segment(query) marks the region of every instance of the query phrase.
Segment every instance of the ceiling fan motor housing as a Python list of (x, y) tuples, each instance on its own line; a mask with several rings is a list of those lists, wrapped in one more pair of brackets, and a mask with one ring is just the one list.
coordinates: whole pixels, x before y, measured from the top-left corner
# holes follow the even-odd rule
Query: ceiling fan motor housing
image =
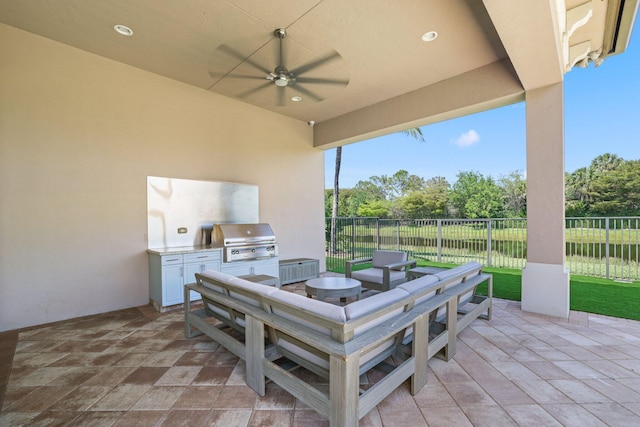
[(286, 67), (280, 65), (275, 68), (273, 73), (266, 78), (273, 80), (276, 86), (283, 87), (295, 82), (295, 78), (293, 74), (288, 71)]

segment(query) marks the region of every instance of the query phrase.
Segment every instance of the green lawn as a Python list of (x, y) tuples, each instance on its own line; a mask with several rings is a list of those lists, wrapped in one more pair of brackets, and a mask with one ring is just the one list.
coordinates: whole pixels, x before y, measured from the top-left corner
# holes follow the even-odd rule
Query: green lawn
[[(601, 314), (621, 318), (640, 320), (640, 282), (623, 283), (605, 279), (590, 277), (571, 275), (570, 284), (570, 310)], [(497, 298), (519, 301), (521, 300), (521, 270), (515, 270), (499, 268), (485, 268), (483, 271), (493, 274), (493, 296)], [(418, 261), (418, 266), (453, 267), (456, 265)], [(486, 294), (486, 284), (479, 288), (480, 293)]]

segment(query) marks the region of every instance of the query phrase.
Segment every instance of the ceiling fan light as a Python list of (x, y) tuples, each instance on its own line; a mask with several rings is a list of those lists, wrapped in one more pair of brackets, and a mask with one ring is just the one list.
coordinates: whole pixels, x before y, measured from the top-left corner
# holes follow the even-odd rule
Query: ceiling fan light
[(288, 85), (288, 81), (286, 77), (282, 76), (281, 76), (276, 79), (275, 80), (275, 85), (280, 87), (284, 87)]

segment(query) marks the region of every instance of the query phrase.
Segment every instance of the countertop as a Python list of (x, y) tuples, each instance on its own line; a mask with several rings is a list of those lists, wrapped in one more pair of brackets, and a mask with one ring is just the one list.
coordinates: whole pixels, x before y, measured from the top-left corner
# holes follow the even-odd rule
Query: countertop
[(214, 245), (199, 245), (195, 246), (184, 246), (178, 247), (156, 248), (150, 248), (146, 251), (151, 254), (161, 255), (170, 255), (192, 253), (198, 252), (215, 251), (221, 250), (222, 246)]

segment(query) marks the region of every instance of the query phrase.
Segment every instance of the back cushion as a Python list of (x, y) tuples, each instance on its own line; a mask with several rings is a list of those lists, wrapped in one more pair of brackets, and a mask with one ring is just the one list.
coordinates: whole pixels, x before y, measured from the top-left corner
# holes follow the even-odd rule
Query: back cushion
[(372, 267), (381, 268), (387, 265), (392, 264), (403, 262), (407, 261), (407, 253), (402, 251), (374, 251), (372, 263)]
[(415, 304), (419, 304), (426, 300), (432, 296), (437, 292), (434, 290), (424, 294), (424, 289), (437, 282), (438, 282), (438, 278), (432, 275), (426, 275), (417, 279), (410, 281), (404, 283), (398, 286), (399, 289), (402, 289), (407, 292), (415, 298)]
[[(392, 290), (380, 293), (365, 299), (354, 302), (345, 307), (345, 312), (349, 320), (354, 320), (368, 315), (372, 313), (376, 313), (399, 301), (409, 301), (409, 295), (406, 291), (397, 288)], [(392, 311), (375, 315), (363, 324), (354, 328), (354, 338), (365, 332), (375, 330), (375, 328), (400, 314), (404, 311), (404, 306), (400, 306)], [(364, 364), (375, 358), (376, 359), (387, 357), (385, 354), (396, 344), (393, 338), (389, 338), (373, 347), (360, 356), (360, 365)]]
[[(222, 287), (216, 284), (217, 281), (227, 285), (230, 296), (257, 307), (260, 305), (260, 297), (272, 294), (277, 290), (277, 288), (265, 285), (258, 284), (233, 276), (223, 273), (211, 270), (206, 270), (201, 274), (205, 279), (202, 281), (202, 285), (215, 291), (222, 292)], [(206, 279), (210, 279), (213, 281), (209, 282)], [(239, 291), (234, 292), (234, 288)]]
[[(290, 292), (280, 290), (270, 295), (270, 299), (287, 304), (283, 307), (271, 306), (271, 310), (275, 314), (328, 336), (331, 336), (331, 330), (329, 327), (318, 325), (316, 319), (310, 317), (307, 313), (312, 313), (335, 322), (345, 322), (346, 318), (343, 307), (320, 301)], [(308, 363), (324, 369), (329, 369), (329, 359), (327, 355), (315, 352), (311, 352), (302, 344), (296, 339), (286, 334), (280, 334), (276, 344), (301, 359), (296, 361), (304, 366)]]
[(458, 280), (456, 280), (446, 286), (448, 288), (457, 284), (461, 282), (463, 278), (479, 274), (482, 268), (482, 264), (475, 262), (469, 262), (469, 263), (435, 274), (438, 279), (443, 280), (448, 279), (454, 276), (458, 276)]
[[(354, 320), (375, 312), (379, 311), (396, 302), (409, 297), (408, 293), (401, 289), (394, 289), (389, 291), (379, 293), (370, 297), (357, 301), (351, 303), (344, 307), (346, 316), (348, 320)], [(404, 311), (404, 307), (401, 307), (385, 314), (373, 317), (372, 319), (360, 326), (354, 328), (354, 335), (364, 332), (380, 324)]]
[(287, 306), (281, 308), (272, 306), (272, 312), (278, 315), (310, 328), (328, 335), (331, 333), (329, 328), (317, 325), (315, 321), (304, 313), (309, 312), (334, 322), (346, 322), (347, 318), (343, 307), (313, 299), (287, 291), (278, 290), (277, 292), (272, 293), (269, 297), (276, 301), (285, 303)]

